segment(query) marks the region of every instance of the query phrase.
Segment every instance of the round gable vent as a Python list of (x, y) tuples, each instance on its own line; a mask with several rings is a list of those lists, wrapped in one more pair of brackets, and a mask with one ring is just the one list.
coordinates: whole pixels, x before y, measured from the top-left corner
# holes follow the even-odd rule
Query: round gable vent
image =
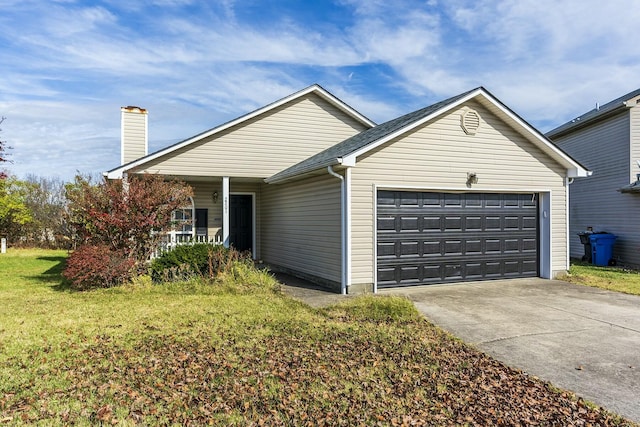
[(480, 118), (477, 112), (470, 110), (466, 110), (461, 116), (461, 126), (465, 133), (469, 135), (474, 135), (479, 127), (480, 123)]

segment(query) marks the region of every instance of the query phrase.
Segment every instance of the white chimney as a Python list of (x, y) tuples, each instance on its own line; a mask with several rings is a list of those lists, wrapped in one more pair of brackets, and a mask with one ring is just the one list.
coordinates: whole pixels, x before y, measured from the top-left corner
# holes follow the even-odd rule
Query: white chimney
[(121, 164), (125, 164), (144, 156), (148, 154), (148, 117), (147, 110), (136, 106), (128, 106), (126, 107), (121, 107)]

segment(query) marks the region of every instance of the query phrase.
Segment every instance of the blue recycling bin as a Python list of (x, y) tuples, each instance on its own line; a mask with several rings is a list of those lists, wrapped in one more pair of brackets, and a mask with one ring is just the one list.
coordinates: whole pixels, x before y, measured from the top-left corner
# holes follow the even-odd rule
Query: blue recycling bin
[(596, 233), (589, 236), (592, 252), (592, 263), (598, 266), (607, 266), (613, 258), (613, 247), (617, 236), (609, 233)]

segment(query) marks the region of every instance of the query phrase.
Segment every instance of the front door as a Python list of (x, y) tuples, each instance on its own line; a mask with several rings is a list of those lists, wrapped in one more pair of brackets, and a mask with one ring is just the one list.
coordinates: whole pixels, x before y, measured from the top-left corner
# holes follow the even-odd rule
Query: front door
[(201, 236), (206, 238), (208, 231), (208, 209), (199, 209), (201, 208), (195, 210), (196, 218), (195, 224), (196, 228), (196, 236), (200, 237)]
[(229, 237), (230, 245), (239, 251), (253, 251), (253, 204), (252, 195), (236, 195), (232, 194), (230, 197), (230, 229)]

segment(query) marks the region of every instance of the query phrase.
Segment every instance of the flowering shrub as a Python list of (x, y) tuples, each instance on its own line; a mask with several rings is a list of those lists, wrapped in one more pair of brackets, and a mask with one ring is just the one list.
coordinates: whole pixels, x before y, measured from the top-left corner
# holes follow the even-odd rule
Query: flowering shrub
[(114, 250), (108, 246), (103, 244), (96, 245), (83, 245), (73, 252), (67, 260), (67, 265), (63, 272), (63, 276), (70, 281), (72, 288), (78, 290), (85, 290), (95, 288), (107, 288), (121, 284), (131, 279), (134, 272), (135, 260), (126, 256), (124, 250)]

